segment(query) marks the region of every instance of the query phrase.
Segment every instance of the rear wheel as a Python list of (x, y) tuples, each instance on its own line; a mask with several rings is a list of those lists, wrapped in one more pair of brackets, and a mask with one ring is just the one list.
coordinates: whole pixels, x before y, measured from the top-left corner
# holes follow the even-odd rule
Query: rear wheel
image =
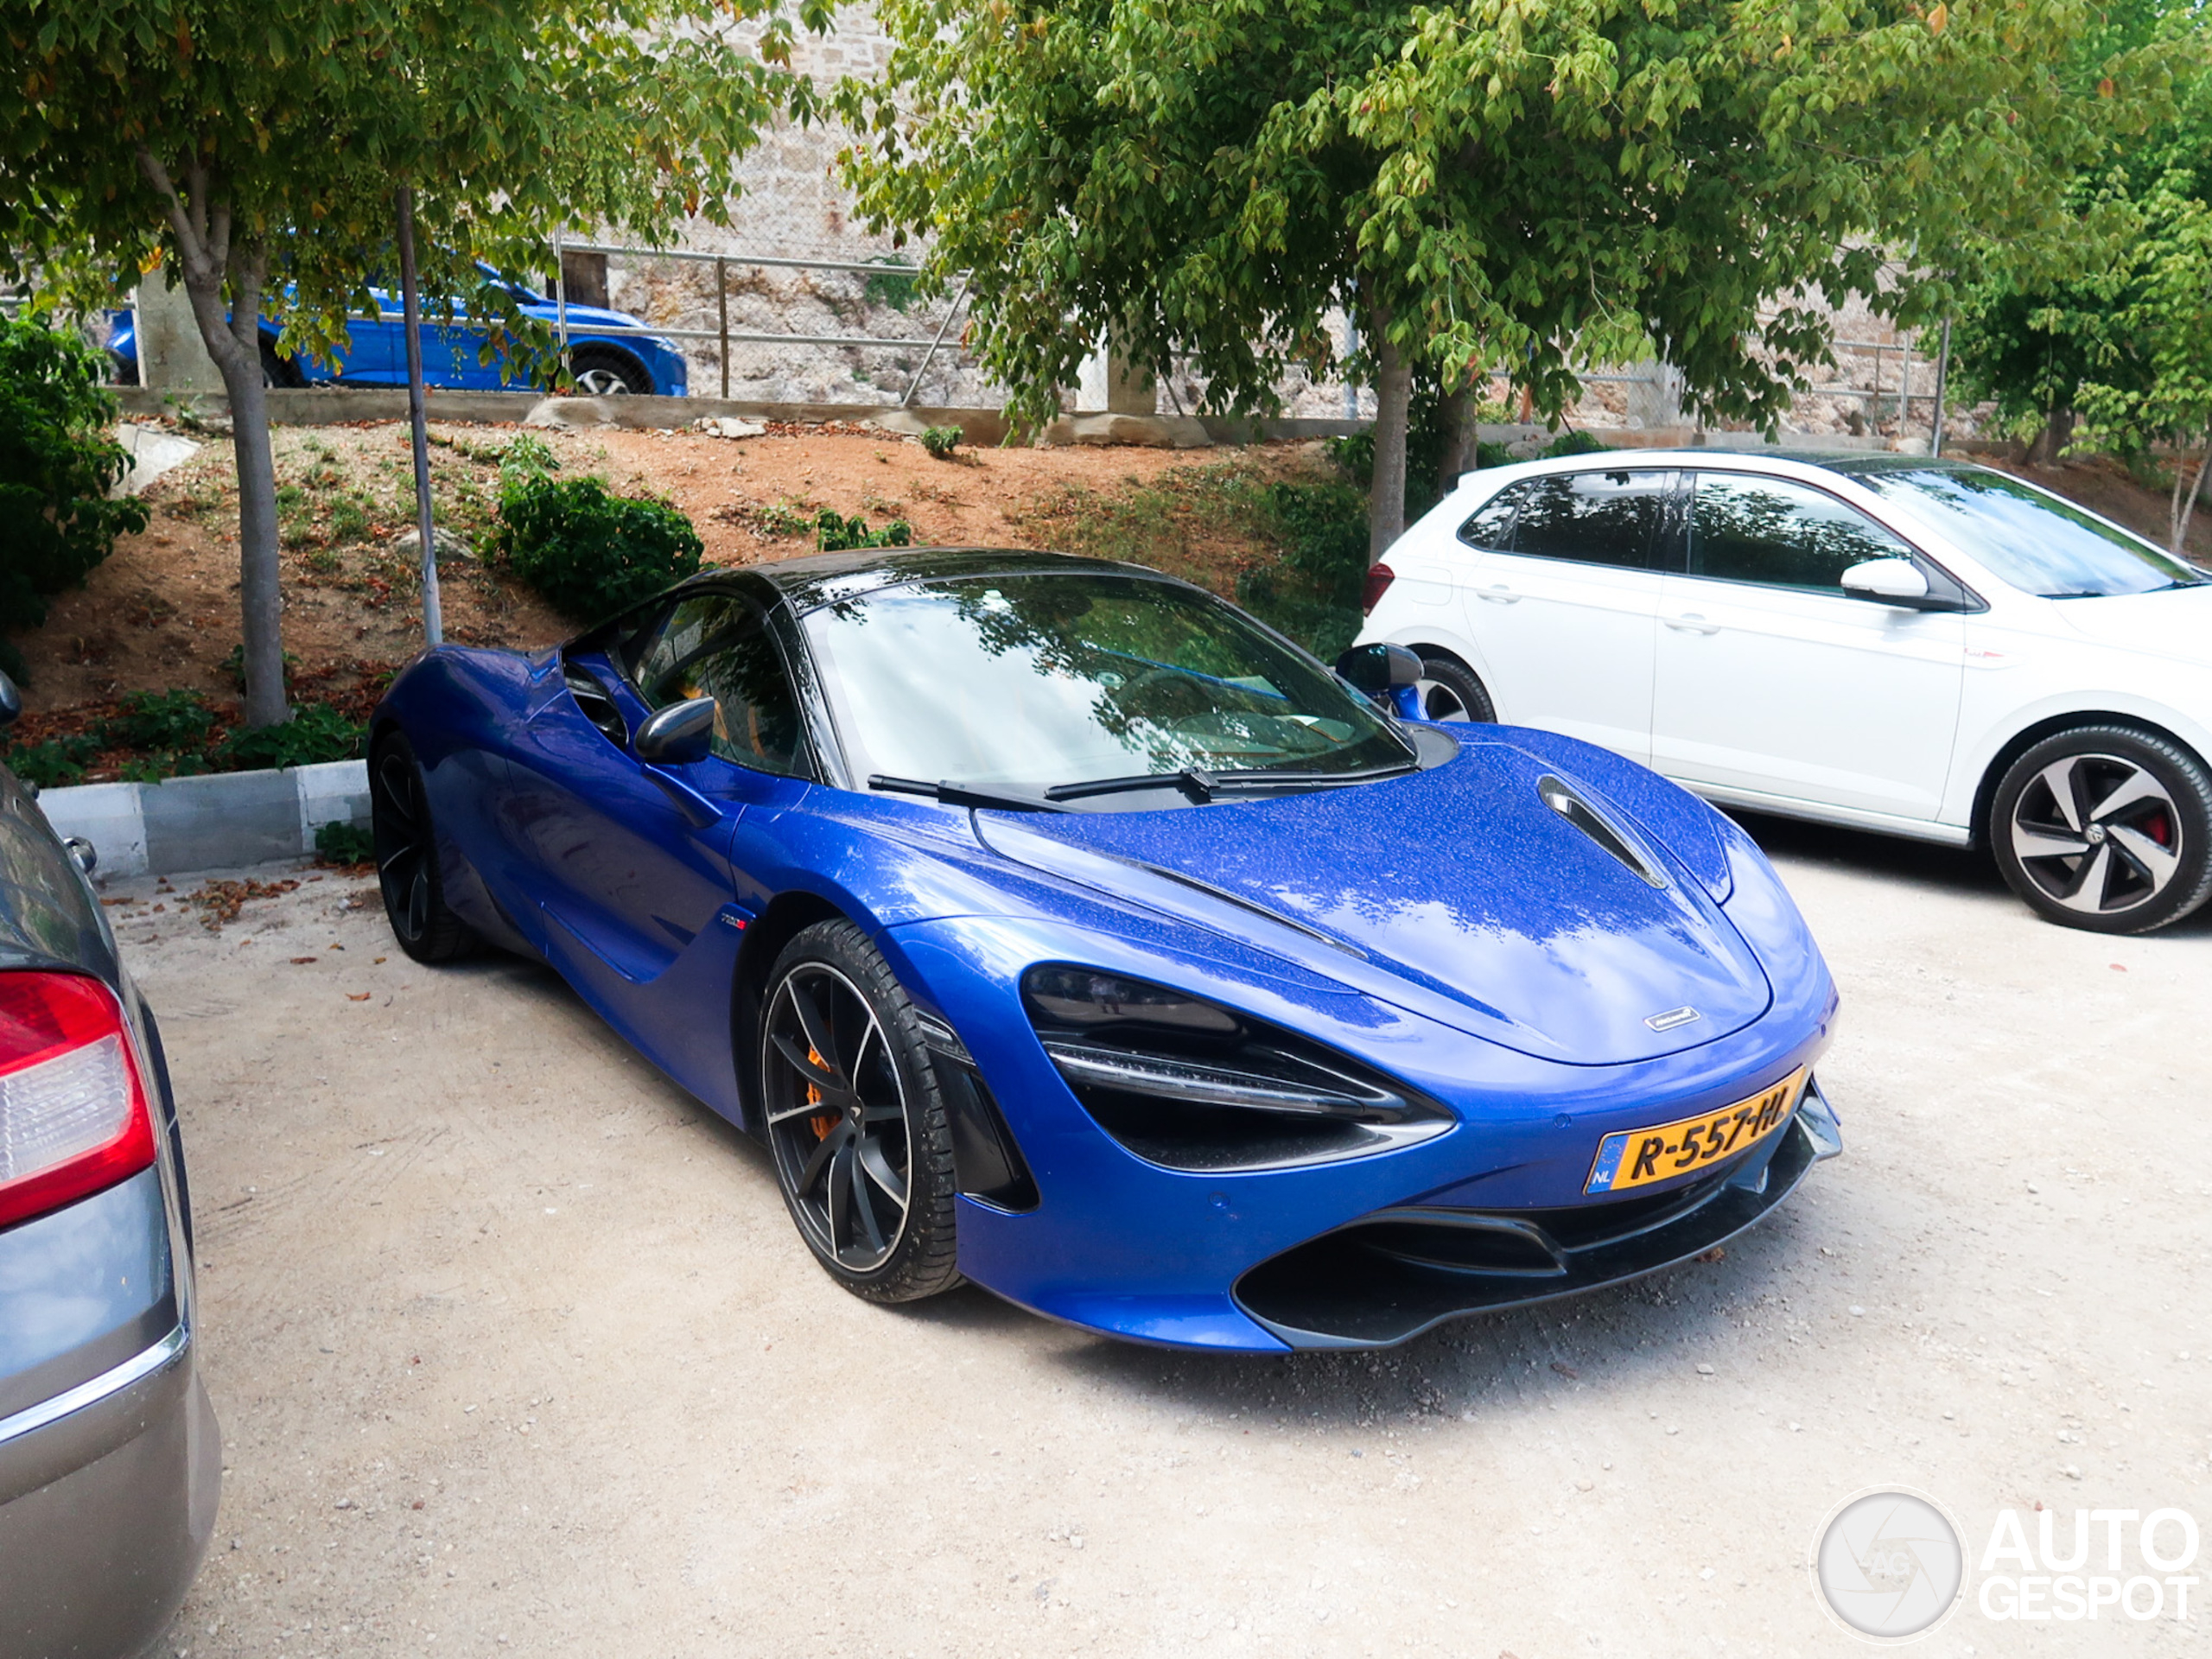
[(2195, 754), (2171, 741), (2124, 727), (2091, 727), (2058, 734), (2031, 747), (2007, 769), (1993, 798), (1990, 823), (1993, 851), (2007, 884), (2040, 915), (2063, 925), (2104, 932), (2136, 934), (2164, 926), (2195, 910), (2212, 892), (2212, 778)]
[(294, 363), (280, 355), (273, 343), (264, 337), (258, 344), (264, 387), (273, 389), (292, 389), (303, 385), (303, 378)]
[(1497, 719), (1494, 707), (1479, 678), (1462, 664), (1449, 658), (1425, 657), (1421, 658), (1422, 677), (1415, 686), (1425, 715), (1431, 721), (1452, 721), (1490, 723)]
[(381, 893), (391, 926), (403, 950), (416, 961), (432, 965), (456, 960), (473, 952), (479, 936), (445, 904), (434, 829), (419, 766), (406, 738), (395, 733), (379, 741), (369, 762), (372, 838)]
[(888, 965), (855, 925), (839, 920), (818, 923), (795, 936), (771, 970), (760, 1028), (760, 1098), (779, 1187), (798, 1230), (823, 1267), (849, 1291), (868, 1300), (892, 1304), (921, 1299), (957, 1285), (951, 1135), (914, 1010)]

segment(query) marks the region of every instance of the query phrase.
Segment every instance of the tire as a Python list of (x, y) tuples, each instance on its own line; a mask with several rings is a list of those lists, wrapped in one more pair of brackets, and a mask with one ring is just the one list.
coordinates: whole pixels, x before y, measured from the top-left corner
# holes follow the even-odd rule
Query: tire
[(1451, 658), (1423, 657), (1421, 662), (1423, 677), (1416, 685), (1424, 711), (1431, 721), (1458, 721), (1481, 723), (1495, 723), (1496, 711), (1485, 688), (1473, 672)]
[(479, 935), (445, 904), (434, 827), (418, 763), (405, 737), (393, 733), (376, 744), (369, 765), (372, 837), (381, 891), (389, 923), (402, 950), (416, 962), (436, 966), (472, 955), (480, 943)]
[(2060, 733), (2031, 747), (2007, 768), (1991, 800), (1989, 838), (2000, 873), (2017, 894), (2044, 918), (2064, 925), (2108, 933), (2141, 933), (2164, 926), (2196, 910), (2212, 892), (2212, 777), (2198, 757), (2171, 741), (2124, 726), (2094, 726)]
[(912, 1005), (885, 959), (849, 921), (831, 920), (808, 926), (785, 946), (770, 971), (760, 1026), (758, 1096), (778, 1183), (796, 1227), (824, 1270), (855, 1296), (886, 1304), (918, 1300), (957, 1286), (953, 1159), (945, 1109)]
[(585, 347), (572, 353), (571, 362), (575, 393), (584, 396), (652, 395), (655, 389), (650, 377), (636, 360), (621, 353), (604, 347)]
[(273, 343), (265, 337), (258, 342), (264, 387), (272, 389), (292, 389), (303, 385), (303, 380), (296, 365), (279, 355)]

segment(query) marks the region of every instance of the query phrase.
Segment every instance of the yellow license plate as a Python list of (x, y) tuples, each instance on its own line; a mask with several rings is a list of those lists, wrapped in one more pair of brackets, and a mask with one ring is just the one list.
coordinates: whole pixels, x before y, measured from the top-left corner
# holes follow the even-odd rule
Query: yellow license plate
[(1802, 1066), (1773, 1086), (1716, 1113), (1608, 1135), (1601, 1142), (1585, 1189), (1586, 1194), (1617, 1193), (1690, 1173), (1744, 1153), (1781, 1128), (1788, 1121), (1809, 1073)]

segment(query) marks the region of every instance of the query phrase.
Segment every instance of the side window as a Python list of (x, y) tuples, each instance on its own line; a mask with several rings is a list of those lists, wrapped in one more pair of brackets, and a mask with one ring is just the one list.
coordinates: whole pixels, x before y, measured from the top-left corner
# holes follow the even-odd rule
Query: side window
[(1474, 513), (1459, 530), (1459, 539), (1473, 548), (1501, 550), (1508, 548), (1513, 520), (1518, 504), (1528, 494), (1528, 485), (1509, 486)]
[(1637, 569), (1647, 568), (1656, 532), (1664, 518), (1672, 474), (1605, 469), (1533, 480), (1524, 486), (1512, 530), (1510, 551), (1516, 555)]
[(1688, 569), (1691, 574), (1712, 578), (1840, 594), (1840, 574), (1853, 565), (1870, 560), (1913, 556), (1909, 545), (1845, 503), (1811, 487), (1781, 480), (1701, 473), (1695, 481)]
[(713, 696), (719, 704), (713, 752), (740, 765), (791, 776), (808, 772), (802, 724), (791, 684), (764, 622), (751, 605), (733, 596), (709, 594), (685, 600), (673, 608), (665, 625), (639, 655), (635, 677), (642, 697), (655, 709), (693, 696)]

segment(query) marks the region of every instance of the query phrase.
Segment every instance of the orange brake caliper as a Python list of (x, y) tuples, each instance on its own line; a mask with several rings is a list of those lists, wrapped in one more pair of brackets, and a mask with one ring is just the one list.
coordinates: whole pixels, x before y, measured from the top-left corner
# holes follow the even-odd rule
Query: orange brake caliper
[[(839, 1122), (838, 1115), (813, 1115), (807, 1122), (819, 1141), (825, 1139)], [(806, 1100), (810, 1105), (818, 1103), (823, 1099), (819, 1087), (810, 1081), (806, 1086)], [(810, 1045), (809, 1058), (810, 1064), (826, 1070), (826, 1064), (817, 1052)]]

